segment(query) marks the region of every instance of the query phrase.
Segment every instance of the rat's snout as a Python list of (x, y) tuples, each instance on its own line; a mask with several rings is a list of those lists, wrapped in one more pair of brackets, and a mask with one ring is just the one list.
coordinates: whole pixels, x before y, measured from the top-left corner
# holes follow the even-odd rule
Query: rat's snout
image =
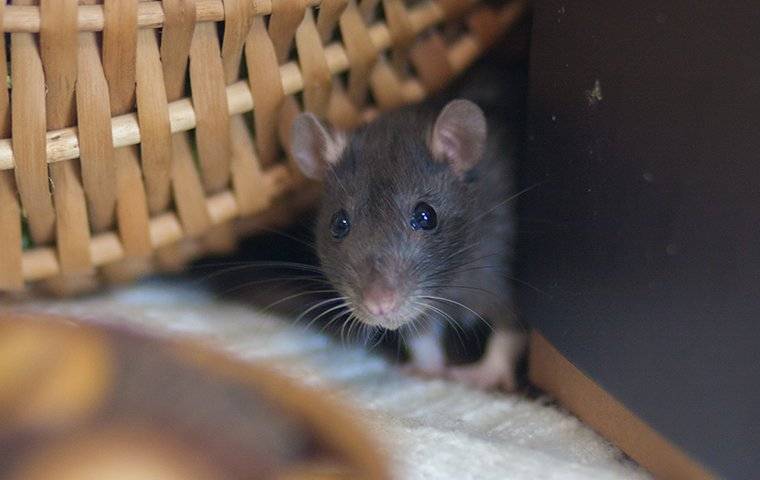
[(371, 314), (377, 316), (386, 316), (396, 311), (399, 305), (400, 295), (396, 289), (382, 281), (374, 281), (364, 289), (362, 296), (363, 304), (367, 311)]

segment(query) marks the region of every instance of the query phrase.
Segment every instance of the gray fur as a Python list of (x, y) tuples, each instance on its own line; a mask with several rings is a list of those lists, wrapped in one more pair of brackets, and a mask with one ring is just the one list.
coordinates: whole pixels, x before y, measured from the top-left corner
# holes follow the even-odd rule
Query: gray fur
[[(361, 289), (379, 274), (398, 289), (409, 300), (400, 311), (399, 323), (422, 320), (417, 306), (411, 303), (415, 298), (446, 312), (459, 322), (470, 322), (477, 317), (469, 311), (445, 302), (417, 298), (421, 295), (449, 298), (466, 305), (495, 326), (509, 326), (513, 318), (511, 277), (511, 256), (514, 231), (513, 202), (505, 201), (513, 192), (512, 159), (515, 147), (504, 121), (495, 116), (488, 117), (489, 108), (483, 108), (487, 115), (488, 129), (486, 149), (482, 159), (463, 179), (457, 176), (448, 165), (434, 161), (426, 143), (431, 128), (444, 103), (440, 98), (385, 114), (352, 134), (338, 164), (325, 173), (323, 198), (316, 229), (318, 255), (326, 275), (342, 294), (348, 296), (359, 318), (368, 323), (374, 322), (361, 308)], [(438, 227), (435, 231), (413, 230), (408, 223), (412, 210), (420, 200), (434, 206), (438, 216)], [(353, 227), (346, 238), (336, 241), (330, 234), (330, 218), (338, 209), (346, 209)], [(443, 316), (428, 309), (428, 319), (443, 323)]]

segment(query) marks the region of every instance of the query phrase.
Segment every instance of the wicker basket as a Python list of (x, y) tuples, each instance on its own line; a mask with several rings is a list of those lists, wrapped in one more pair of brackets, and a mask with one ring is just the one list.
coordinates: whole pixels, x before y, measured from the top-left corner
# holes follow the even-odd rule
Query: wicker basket
[(278, 204), (288, 212), (314, 199), (314, 190), (286, 163), (289, 125), (301, 107), (315, 112), (344, 128), (357, 124), (369, 113), (421, 99), (467, 67), (501, 33), (521, 16), (526, 2), (518, 0), (494, 7), (475, 0), (172, 0), (157, 1), (107, 0), (102, 4), (90, 0), (13, 0), (12, 5), (0, 4), (0, 17), (10, 58), (0, 68), (8, 68), (9, 88), (0, 90), (0, 290), (20, 290), (31, 281), (62, 294), (91, 288), (101, 281), (125, 281), (154, 270), (177, 268), (200, 253), (229, 251), (245, 229), (239, 218), (257, 218), (253, 225), (265, 224)]

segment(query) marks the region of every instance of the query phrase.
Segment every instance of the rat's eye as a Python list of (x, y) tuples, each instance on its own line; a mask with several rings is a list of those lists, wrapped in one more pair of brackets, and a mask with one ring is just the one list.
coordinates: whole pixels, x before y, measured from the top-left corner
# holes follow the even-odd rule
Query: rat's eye
[(348, 214), (343, 208), (333, 214), (330, 221), (330, 229), (332, 236), (336, 239), (341, 239), (345, 237), (349, 233), (351, 226)]
[(423, 229), (424, 230), (431, 230), (435, 228), (437, 224), (437, 216), (435, 211), (432, 206), (424, 202), (419, 202), (414, 209), (410, 221), (411, 227), (415, 230)]

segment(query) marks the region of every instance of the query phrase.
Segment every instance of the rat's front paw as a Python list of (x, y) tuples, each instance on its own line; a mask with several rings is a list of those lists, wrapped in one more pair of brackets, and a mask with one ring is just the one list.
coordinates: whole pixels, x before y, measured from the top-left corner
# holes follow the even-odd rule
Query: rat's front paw
[(516, 369), (517, 361), (524, 351), (525, 341), (525, 335), (521, 333), (512, 331), (497, 330), (490, 338), (483, 358), (478, 363), (448, 368), (448, 374), (449, 378), (472, 386), (480, 389), (487, 390), (499, 389), (510, 392), (515, 391), (518, 386), (516, 375)]
[(429, 365), (421, 365), (413, 363), (402, 365), (401, 370), (406, 375), (418, 377), (426, 379), (446, 378), (447, 374), (446, 368), (442, 365), (437, 365), (433, 366)]
[(498, 389), (508, 392), (512, 392), (516, 390), (518, 386), (516, 375), (513, 366), (508, 364), (496, 364), (492, 362), (485, 362), (481, 361), (473, 364), (451, 367), (447, 371), (448, 378), (482, 390), (494, 390)]

